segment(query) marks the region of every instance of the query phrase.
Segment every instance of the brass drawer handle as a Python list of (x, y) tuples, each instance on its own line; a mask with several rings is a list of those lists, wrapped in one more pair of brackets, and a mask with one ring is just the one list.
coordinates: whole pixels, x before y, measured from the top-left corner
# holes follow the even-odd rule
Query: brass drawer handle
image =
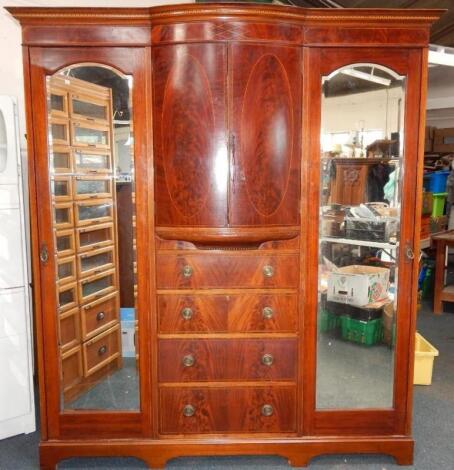
[(100, 356), (104, 356), (102, 355), (106, 354), (107, 350), (107, 346), (105, 345), (101, 346), (98, 350), (98, 355)]
[(272, 415), (274, 411), (273, 408), (273, 406), (269, 404), (264, 404), (261, 409), (261, 413), (263, 416), (268, 417)]
[(195, 411), (195, 407), (189, 404), (187, 405), (185, 405), (183, 409), (183, 415), (186, 417), (190, 417), (194, 416), (196, 409)]
[(184, 367), (192, 367), (195, 363), (195, 359), (193, 355), (191, 354), (187, 355), (186, 354), (183, 358), (182, 363)]
[(263, 275), (266, 277), (270, 278), (274, 276), (274, 268), (270, 265), (265, 265), (263, 268)]
[(105, 313), (102, 311), (100, 312), (98, 312), (96, 316), (96, 320), (98, 321), (102, 321), (105, 317)]
[(274, 360), (273, 355), (269, 354), (264, 354), (262, 357), (261, 361), (263, 365), (267, 366), (271, 366), (273, 364)]
[(190, 278), (192, 275), (193, 274), (193, 270), (191, 266), (189, 265), (185, 265), (182, 269), (182, 275), (186, 278)]
[(182, 309), (181, 314), (182, 318), (185, 320), (190, 320), (193, 316), (193, 311), (191, 308), (187, 307), (186, 307)]
[(272, 308), (268, 306), (265, 306), (262, 311), (262, 315), (264, 319), (269, 319), (273, 318), (274, 314), (274, 312)]

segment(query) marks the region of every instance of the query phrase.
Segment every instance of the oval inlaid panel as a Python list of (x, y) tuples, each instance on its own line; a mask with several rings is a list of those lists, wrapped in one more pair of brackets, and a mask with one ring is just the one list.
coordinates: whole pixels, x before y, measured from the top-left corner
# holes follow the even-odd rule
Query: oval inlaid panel
[(166, 182), (170, 197), (177, 210), (185, 217), (192, 217), (202, 210), (206, 203), (209, 193), (211, 160), (213, 156), (214, 116), (209, 81), (201, 64), (193, 57), (187, 54), (179, 59), (169, 74), (166, 85), (162, 110), (162, 138), (164, 167)]
[(287, 74), (281, 62), (274, 55), (266, 54), (255, 64), (250, 74), (245, 92), (241, 117), (241, 158), (247, 192), (250, 200), (257, 212), (265, 216), (269, 216), (275, 213), (285, 196), (287, 188), (292, 157), (293, 133), (292, 97)]

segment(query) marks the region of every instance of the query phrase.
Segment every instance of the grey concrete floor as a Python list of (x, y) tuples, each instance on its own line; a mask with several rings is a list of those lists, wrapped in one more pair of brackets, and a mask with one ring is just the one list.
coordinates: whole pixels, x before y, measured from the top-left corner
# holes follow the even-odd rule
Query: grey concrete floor
[[(433, 315), (430, 306), (426, 304), (418, 315), (418, 331), (440, 350), (440, 354), (435, 363), (432, 386), (416, 386), (414, 396), (414, 412), (415, 464), (409, 467), (398, 467), (390, 456), (379, 455), (348, 455), (320, 456), (311, 461), (309, 468), (340, 470), (388, 470), (402, 468), (425, 470), (454, 470), (454, 313), (446, 313), (440, 316)], [(272, 469), (279, 470), (290, 469), (284, 458), (256, 456), (258, 457), (227, 457), (179, 458), (169, 462), (167, 468), (171, 469), (200, 470), (219, 470), (236, 469), (253, 470)], [(38, 455), (39, 431), (28, 435), (23, 435), (0, 441), (0, 470), (39, 470)], [(146, 465), (139, 460), (127, 458), (116, 458), (82, 459), (78, 458), (65, 461), (59, 465), (59, 469), (91, 469), (95, 470), (122, 469), (146, 469)], [(447, 310), (454, 311), (454, 303)]]

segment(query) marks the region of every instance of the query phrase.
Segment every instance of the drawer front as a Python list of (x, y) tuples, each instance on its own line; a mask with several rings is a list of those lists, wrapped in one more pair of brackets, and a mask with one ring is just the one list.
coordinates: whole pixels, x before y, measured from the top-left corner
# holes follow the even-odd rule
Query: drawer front
[(70, 94), (70, 104), (71, 116), (74, 118), (80, 118), (88, 120), (86, 121), (107, 123), (110, 111), (109, 101), (98, 99), (93, 97), (80, 94)]
[(65, 146), (69, 145), (69, 122), (67, 119), (54, 117), (50, 119), (49, 127), (50, 126), (51, 141), (53, 145), (60, 145)]
[(75, 282), (71, 283), (65, 284), (58, 287), (58, 305), (60, 313), (71, 309), (77, 306), (78, 302), (77, 284), (78, 283)]
[(65, 392), (82, 381), (83, 376), (82, 355), (82, 351), (80, 345), (74, 348), (61, 354), (61, 370), (63, 387), (63, 391)]
[(75, 203), (75, 220), (77, 226), (83, 226), (93, 224), (109, 222), (113, 221), (113, 203), (112, 199), (105, 199), (107, 200), (81, 201)]
[(73, 206), (72, 202), (67, 202), (65, 203), (56, 203), (54, 206), (54, 226), (57, 230), (64, 229), (68, 229), (73, 227), (74, 225)]
[(64, 257), (69, 256), (74, 254), (75, 250), (75, 246), (74, 229), (68, 229), (66, 230), (55, 231), (55, 245), (56, 253), (58, 257)]
[(57, 202), (71, 202), (73, 197), (72, 191), (72, 180), (70, 176), (54, 176), (51, 180), (51, 190), (53, 198)]
[(185, 382), (231, 380), (294, 380), (296, 376), (297, 354), (297, 339), (273, 339), (198, 339), (194, 340), (174, 339), (159, 339), (159, 381), (164, 382)]
[(115, 263), (115, 257), (114, 246), (102, 248), (83, 253), (77, 256), (78, 272), (79, 277), (85, 277), (102, 272), (114, 267)]
[(72, 120), (71, 135), (71, 145), (76, 146), (94, 148), (100, 148), (105, 149), (110, 148), (110, 129), (106, 124), (106, 126), (88, 122), (82, 121), (76, 122)]
[(169, 388), (161, 387), (160, 392), (160, 433), (165, 434), (213, 433), (236, 432), (256, 432), (269, 433), (282, 432), (291, 433), (296, 431), (296, 386), (276, 386), (274, 387), (253, 387), (210, 388), (206, 387), (196, 388)]
[(63, 350), (67, 350), (75, 346), (79, 345), (80, 341), (80, 325), (79, 310), (77, 307), (59, 315), (59, 335), (60, 345)]
[(73, 161), (71, 152), (71, 148), (68, 146), (55, 146), (52, 148), (52, 152), (50, 156), (50, 173), (73, 173)]
[(157, 257), (157, 285), (159, 289), (176, 288), (297, 288), (298, 284), (299, 264), (299, 258), (297, 254), (270, 255), (264, 254), (251, 254), (247, 252), (238, 252), (226, 254), (196, 254), (174, 255), (160, 252)]
[(74, 198), (77, 200), (103, 198), (113, 198), (112, 187), (112, 181), (110, 177), (100, 176), (78, 176), (73, 178)]
[(120, 357), (121, 346), (120, 333), (120, 326), (118, 324), (101, 334), (96, 336), (89, 341), (83, 344), (84, 373), (85, 377), (89, 376), (97, 371), (109, 363)]
[(81, 323), (83, 340), (86, 340), (93, 337), (117, 323), (119, 314), (118, 293), (116, 292), (86, 305), (81, 308)]
[(90, 302), (98, 299), (114, 291), (117, 286), (115, 269), (91, 276), (79, 281), (79, 301), (82, 303)]
[(239, 332), (296, 332), (298, 323), (297, 294), (278, 294), (274, 295), (252, 294), (214, 295), (205, 294), (200, 295), (160, 294), (158, 298), (158, 317), (160, 333)]
[(90, 173), (94, 174), (101, 173), (108, 173), (112, 172), (112, 159), (109, 151), (82, 149), (76, 149), (74, 152), (74, 157), (73, 159), (76, 173)]
[(75, 256), (70, 256), (65, 258), (57, 258), (56, 263), (57, 261), (57, 280), (60, 285), (65, 283), (72, 282), (76, 281), (76, 261)]
[(107, 224), (100, 224), (92, 227), (80, 228), (76, 229), (76, 244), (78, 252), (94, 250), (114, 243), (115, 238), (114, 229), (112, 222)]

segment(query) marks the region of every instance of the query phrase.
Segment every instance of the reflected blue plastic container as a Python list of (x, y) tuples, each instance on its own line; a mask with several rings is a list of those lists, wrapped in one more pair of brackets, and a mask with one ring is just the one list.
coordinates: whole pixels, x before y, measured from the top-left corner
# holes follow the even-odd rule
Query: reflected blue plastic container
[(424, 180), (423, 184), (426, 191), (434, 193), (443, 193), (446, 191), (447, 179), (451, 171), (446, 170), (444, 171), (439, 171), (437, 172), (424, 174)]

